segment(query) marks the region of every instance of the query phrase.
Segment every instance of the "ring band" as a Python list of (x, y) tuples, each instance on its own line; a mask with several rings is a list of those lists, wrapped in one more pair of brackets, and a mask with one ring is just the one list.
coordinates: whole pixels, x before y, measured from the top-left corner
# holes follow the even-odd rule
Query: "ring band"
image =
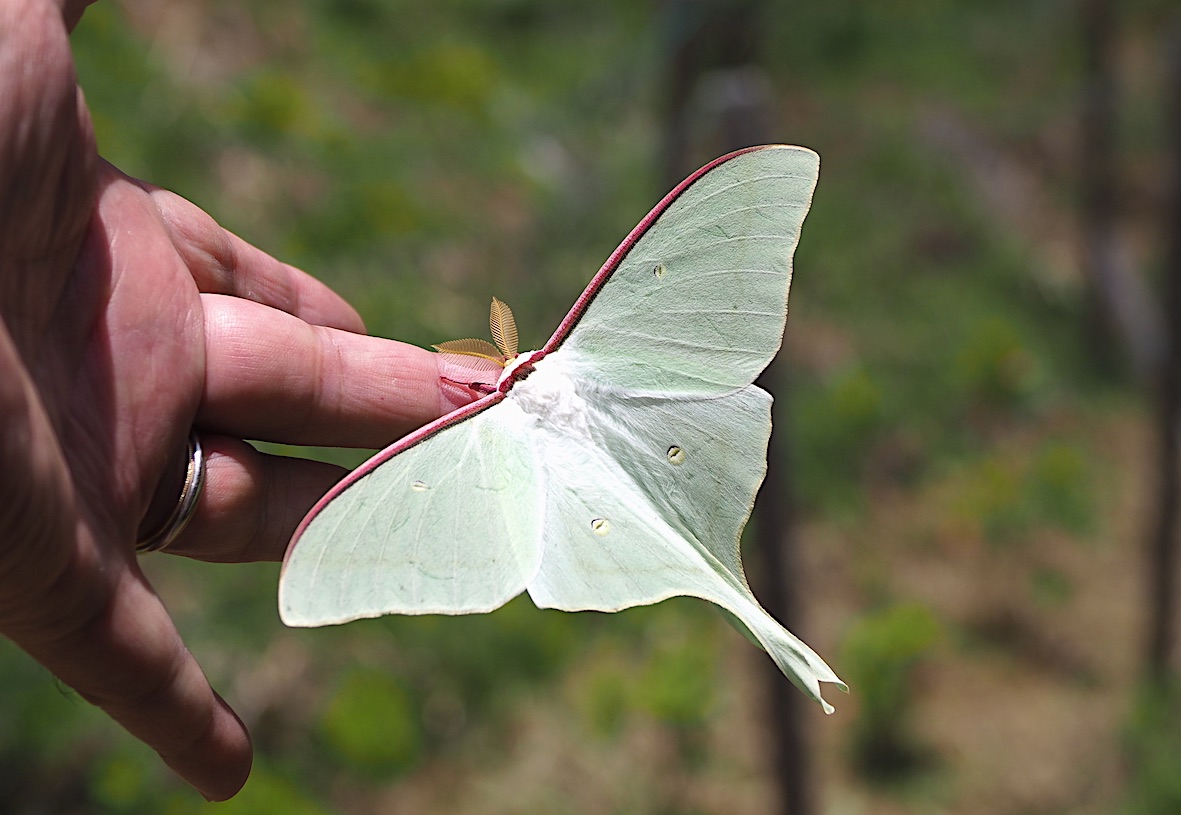
[(194, 515), (205, 482), (206, 463), (200, 439), (195, 431), (191, 431), (188, 440), (188, 462), (185, 479), (180, 496), (172, 513), (156, 532), (136, 543), (135, 551), (138, 555), (162, 550), (169, 546), (184, 530)]

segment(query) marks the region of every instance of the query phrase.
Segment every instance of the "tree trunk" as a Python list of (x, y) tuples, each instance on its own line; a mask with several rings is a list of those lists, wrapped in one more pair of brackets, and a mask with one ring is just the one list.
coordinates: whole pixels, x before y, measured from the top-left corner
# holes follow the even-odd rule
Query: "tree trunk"
[(1176, 636), (1176, 591), (1178, 512), (1178, 499), (1181, 486), (1181, 436), (1177, 420), (1181, 412), (1181, 35), (1176, 35), (1171, 43), (1169, 88), (1173, 153), (1171, 172), (1171, 199), (1165, 224), (1169, 242), (1165, 262), (1163, 295), (1167, 334), (1166, 351), (1161, 361), (1157, 383), (1157, 410), (1159, 432), (1158, 487), (1155, 525), (1149, 546), (1147, 592), (1149, 620), (1145, 666), (1150, 680), (1162, 682), (1170, 676), (1170, 658)]
[[(781, 623), (799, 635), (801, 613), (797, 589), (797, 576), (800, 572), (797, 555), (788, 413), (788, 381), (785, 362), (778, 358), (760, 378), (759, 384), (775, 394), (773, 431), (768, 452), (768, 470), (758, 500), (754, 542), (761, 562), (761, 579), (757, 582), (762, 603)], [(772, 661), (764, 660), (767, 694), (771, 701), (771, 719), (773, 730), (773, 763), (782, 815), (805, 815), (814, 811), (810, 778), (810, 757), (803, 719), (804, 697), (789, 684)]]
[[(665, 111), (664, 166), (667, 185), (672, 186), (703, 161), (728, 151), (768, 141), (772, 94), (770, 82), (760, 65), (767, 3), (762, 0), (670, 0), (664, 5), (665, 29), (671, 33), (668, 92)], [(760, 377), (759, 384), (775, 395), (775, 428), (768, 453), (768, 472), (759, 495), (754, 540), (758, 595), (767, 611), (798, 634), (798, 612), (795, 585), (794, 547), (789, 448), (786, 366), (780, 358)], [(771, 708), (768, 715), (772, 749), (771, 768), (778, 793), (777, 811), (783, 815), (809, 815), (813, 812), (807, 744), (802, 714), (805, 701), (770, 659), (763, 659), (766, 692)]]
[(1164, 320), (1145, 282), (1135, 272), (1118, 231), (1118, 195), (1116, 155), (1116, 116), (1117, 88), (1115, 66), (1115, 47), (1118, 21), (1114, 0), (1086, 0), (1082, 10), (1082, 24), (1084, 72), (1081, 125), (1080, 188), (1082, 203), (1082, 266), (1090, 285), (1092, 318), (1087, 322), (1085, 340), (1093, 346), (1094, 356), (1114, 366), (1112, 339), (1122, 345), (1138, 378), (1155, 379), (1164, 352)]

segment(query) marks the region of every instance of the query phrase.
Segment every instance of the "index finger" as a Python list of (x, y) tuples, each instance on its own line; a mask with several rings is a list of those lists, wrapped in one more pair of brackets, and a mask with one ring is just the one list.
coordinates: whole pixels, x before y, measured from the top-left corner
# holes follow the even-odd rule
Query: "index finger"
[(454, 389), (440, 388), (439, 354), (396, 341), (313, 326), (291, 315), (235, 297), (203, 295), (206, 352), (205, 389), (196, 422), (201, 428), (241, 438), (323, 446), (383, 447), (405, 433), (457, 408)]

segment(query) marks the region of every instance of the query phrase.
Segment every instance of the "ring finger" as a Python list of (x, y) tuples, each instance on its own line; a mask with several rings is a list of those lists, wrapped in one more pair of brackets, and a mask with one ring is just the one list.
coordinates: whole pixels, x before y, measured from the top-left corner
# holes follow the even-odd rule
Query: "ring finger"
[(305, 514), (320, 497), (347, 472), (343, 468), (316, 461), (264, 454), (245, 442), (224, 436), (201, 434), (206, 461), (205, 482), (192, 519), (181, 534), (163, 551), (209, 562), (281, 561), (290, 537)]

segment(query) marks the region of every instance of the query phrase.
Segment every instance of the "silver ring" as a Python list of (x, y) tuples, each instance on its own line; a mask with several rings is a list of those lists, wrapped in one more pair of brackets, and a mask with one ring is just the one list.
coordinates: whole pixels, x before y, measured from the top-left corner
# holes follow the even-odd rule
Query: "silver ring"
[(176, 505), (169, 517), (156, 532), (136, 543), (135, 550), (138, 555), (163, 550), (175, 541), (182, 533), (194, 515), (205, 482), (206, 462), (200, 440), (195, 431), (191, 431), (188, 440), (188, 463), (184, 484)]

